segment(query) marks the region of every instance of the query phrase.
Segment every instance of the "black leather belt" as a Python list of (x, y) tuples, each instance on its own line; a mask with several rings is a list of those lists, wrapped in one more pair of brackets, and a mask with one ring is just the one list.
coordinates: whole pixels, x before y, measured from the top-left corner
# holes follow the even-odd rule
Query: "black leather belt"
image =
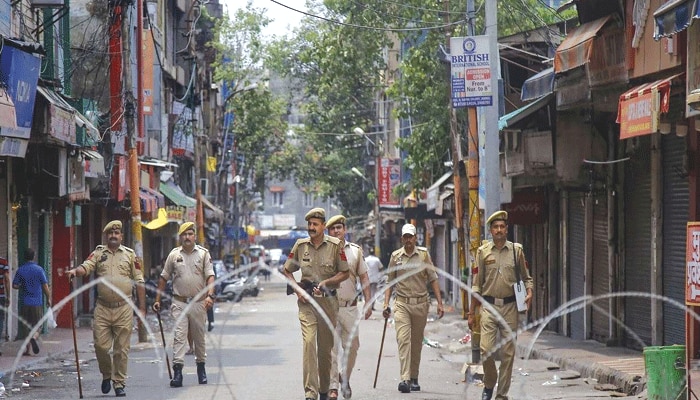
[(171, 296), (176, 300), (185, 303), (189, 303), (192, 301), (200, 301), (204, 299), (206, 297), (187, 297), (176, 295)]
[(483, 296), (483, 299), (487, 301), (488, 303), (500, 306), (511, 303), (516, 301), (516, 299), (515, 295), (504, 298), (495, 298), (491, 296)]
[(112, 302), (108, 302), (98, 298), (97, 303), (105, 307), (110, 308), (117, 308), (127, 304), (127, 302), (125, 301)]
[(396, 295), (396, 300), (403, 303), (408, 304), (421, 304), (428, 301), (429, 300), (429, 296), (410, 297), (407, 297)]

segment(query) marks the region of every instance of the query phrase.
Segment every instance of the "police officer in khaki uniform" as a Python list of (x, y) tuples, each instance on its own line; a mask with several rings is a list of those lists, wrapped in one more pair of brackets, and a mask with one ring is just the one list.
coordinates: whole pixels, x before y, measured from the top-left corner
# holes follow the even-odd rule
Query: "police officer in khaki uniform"
[[(443, 318), (444, 312), (443, 304), (435, 270), (430, 256), (426, 248), (416, 246), (417, 241), (415, 225), (405, 224), (402, 228), (402, 239), (403, 247), (392, 253), (387, 271), (389, 285), (385, 292), (384, 309), (383, 314), (384, 318), (388, 318), (391, 312), (389, 302), (394, 289), (396, 294), (394, 317), (399, 356), (401, 380), (398, 386), (398, 390), (403, 393), (420, 390), (418, 378), (424, 334), (430, 302), (427, 288), (430, 284), (437, 300), (437, 313), (439, 318)], [(396, 285), (391, 283), (398, 278)]]
[[(527, 293), (525, 299), (528, 309), (532, 298), (533, 282), (525, 265), (525, 259), (522, 245), (507, 240), (507, 224), (508, 214), (504, 211), (497, 211), (486, 220), (493, 238), (478, 248), (476, 257), (477, 273), (474, 277), (472, 289), (477, 293), (499, 313), (507, 323), (512, 332), (516, 332), (518, 321), (518, 313), (513, 286), (516, 282), (516, 268), (518, 268), (520, 277), (524, 282)], [(516, 338), (506, 341), (501, 350), (502, 358), (498, 372), (496, 368), (494, 355), (497, 337), (499, 333), (501, 338), (510, 337), (511, 333), (497, 320), (497, 316), (486, 307), (480, 307), (480, 322), (481, 334), (480, 347), (484, 372), (482, 400), (491, 400), (494, 390), (494, 386), (498, 383), (496, 399), (507, 400), (516, 348), (515, 343)], [(474, 312), (478, 299), (471, 302), (468, 317), (468, 326), (473, 329), (474, 321)]]
[[(299, 310), (298, 315), (301, 325), (303, 345), (303, 381), (306, 400), (315, 400), (318, 393), (320, 400), (327, 400), (330, 383), (331, 363), (331, 350), (334, 344), (334, 339), (332, 331), (335, 327), (339, 305), (336, 295), (336, 290), (341, 282), (345, 281), (349, 276), (347, 259), (341, 242), (337, 239), (324, 234), (325, 210), (321, 208), (314, 208), (305, 215), (309, 238), (297, 240), (284, 266), (283, 273), (291, 284), (297, 296)], [(292, 273), (301, 269), (301, 282), (296, 283)], [(324, 315), (331, 321), (330, 327), (325, 321)]]
[[(364, 259), (362, 248), (356, 244), (345, 240), (346, 230), (346, 218), (342, 215), (336, 215), (329, 219), (326, 225), (329, 235), (341, 240), (348, 262), (350, 277), (341, 283), (337, 291), (337, 296), (339, 303), (338, 319), (336, 327), (336, 331), (340, 339), (340, 343), (335, 343), (332, 353), (331, 386), (328, 399), (332, 400), (338, 398), (338, 388), (342, 382), (342, 391), (344, 399), (351, 399), (352, 392), (349, 382), (357, 357), (357, 352), (360, 346), (359, 337), (359, 330), (355, 327), (359, 320), (357, 301), (358, 296), (357, 287), (358, 277), (361, 284), (361, 289), (365, 299), (364, 319), (367, 320), (372, 315), (370, 284), (368, 273), (368, 267)], [(341, 347), (346, 356), (339, 352)], [(351, 335), (353, 335), (350, 344), (348, 341)], [(348, 360), (343, 364), (344, 359)]]
[[(207, 309), (213, 307), (215, 298), (213, 285), (215, 278), (212, 261), (208, 249), (196, 244), (196, 235), (194, 222), (185, 222), (180, 227), (178, 232), (181, 244), (170, 252), (165, 262), (160, 276), (157, 293), (153, 308), (156, 312), (160, 312), (160, 297), (165, 289), (167, 281), (172, 279), (173, 299), (171, 306), (171, 315), (176, 321), (173, 344), (173, 378), (170, 382), (170, 387), (181, 387), (183, 383), (183, 377), (182, 372), (188, 339), (188, 331), (191, 336), (194, 346), (198, 380), (199, 384), (207, 384), (207, 379), (205, 367), (206, 357), (205, 323), (207, 319)], [(187, 310), (185, 315), (181, 315)]]
[[(97, 287), (97, 303), (94, 312), (94, 323), (93, 330), (95, 351), (100, 371), (103, 377), (101, 388), (103, 394), (109, 393), (112, 382), (117, 397), (125, 396), (125, 382), (127, 375), (128, 356), (133, 325), (133, 310), (124, 299), (132, 296), (134, 283), (137, 283), (136, 289), (141, 318), (145, 317), (145, 289), (143, 276), (133, 250), (122, 245), (122, 221), (116, 220), (108, 223), (102, 231), (107, 235), (107, 246), (99, 245), (81, 265), (66, 272), (69, 280), (76, 276), (85, 276), (95, 271), (97, 278), (104, 278), (117, 288), (116, 292), (101, 282)], [(109, 356), (111, 348), (113, 355)]]

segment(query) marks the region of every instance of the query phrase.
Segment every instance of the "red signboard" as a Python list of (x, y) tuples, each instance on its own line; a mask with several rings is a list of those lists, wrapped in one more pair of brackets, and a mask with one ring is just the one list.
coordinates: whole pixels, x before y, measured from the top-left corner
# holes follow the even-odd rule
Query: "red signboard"
[(687, 222), (686, 257), (686, 305), (700, 305), (700, 222)]
[(526, 191), (519, 191), (514, 193), (511, 203), (504, 204), (504, 210), (508, 212), (508, 224), (524, 225), (539, 224), (546, 222), (547, 216), (547, 210), (544, 193), (541, 191), (524, 190)]
[(627, 100), (623, 100), (620, 102), (618, 119), (620, 124), (620, 139), (624, 139), (647, 134), (651, 134), (657, 130), (658, 118), (658, 111), (654, 101), (657, 93), (658, 92), (652, 91)]
[(398, 197), (394, 195), (393, 190), (401, 181), (401, 167), (399, 158), (380, 158), (380, 162), (378, 170), (378, 197), (380, 207), (396, 207), (400, 206), (400, 201)]

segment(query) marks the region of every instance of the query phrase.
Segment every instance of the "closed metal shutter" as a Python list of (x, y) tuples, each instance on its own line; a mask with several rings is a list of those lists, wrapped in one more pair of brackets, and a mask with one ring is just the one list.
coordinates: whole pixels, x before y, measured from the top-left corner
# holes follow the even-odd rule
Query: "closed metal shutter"
[[(630, 156), (630, 160), (625, 163), (624, 202), (625, 249), (624, 282), (624, 290), (649, 293), (651, 289), (651, 205), (650, 136), (638, 137), (639, 144)], [(651, 300), (647, 298), (635, 297), (624, 297), (625, 323), (645, 344), (640, 343), (627, 332), (623, 331), (626, 347), (640, 349), (645, 345), (651, 345)]]
[[(568, 207), (569, 211), (568, 219), (569, 225), (568, 246), (569, 252), (568, 256), (569, 268), (569, 301), (579, 298), (584, 296), (585, 272), (585, 194), (580, 192), (572, 192), (570, 194)], [(578, 309), (570, 314), (570, 336), (575, 339), (582, 340), (587, 338), (584, 326), (584, 309)]]
[[(8, 223), (7, 182), (6, 176), (0, 176), (0, 257), (8, 259), (8, 236), (7, 232)], [(15, 260), (8, 260), (14, 264)], [(11, 265), (15, 269), (18, 265)]]
[[(595, 196), (593, 200), (593, 257), (592, 294), (595, 298), (609, 293), (608, 250), (607, 200), (605, 193), (600, 193)], [(593, 303), (596, 307), (591, 307), (591, 334), (590, 338), (605, 343), (609, 338), (609, 299), (605, 298), (597, 300)]]
[[(689, 217), (689, 184), (687, 175), (686, 148), (686, 139), (677, 137), (673, 135), (665, 135), (662, 139), (663, 199), (663, 236), (662, 251), (663, 295), (684, 304), (684, 296), (686, 255), (685, 251), (686, 237), (685, 227)], [(664, 345), (685, 344), (685, 315), (684, 310), (664, 301), (663, 309)]]

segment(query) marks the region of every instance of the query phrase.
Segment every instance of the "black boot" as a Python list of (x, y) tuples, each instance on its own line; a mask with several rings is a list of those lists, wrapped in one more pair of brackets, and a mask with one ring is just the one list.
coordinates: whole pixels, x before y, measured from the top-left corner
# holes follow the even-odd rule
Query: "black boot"
[(493, 393), (493, 388), (489, 389), (488, 388), (484, 388), (482, 394), (482, 400), (491, 400)]
[(198, 380), (199, 384), (207, 384), (207, 378), (205, 368), (205, 363), (203, 362), (198, 362), (196, 363), (197, 367), (197, 372)]
[(411, 378), (410, 383), (410, 390), (413, 391), (420, 391), (421, 389), (419, 384), (417, 378)]
[(183, 376), (182, 374), (183, 364), (173, 364), (173, 378), (170, 382), (170, 386), (173, 387), (182, 387), (183, 383)]

